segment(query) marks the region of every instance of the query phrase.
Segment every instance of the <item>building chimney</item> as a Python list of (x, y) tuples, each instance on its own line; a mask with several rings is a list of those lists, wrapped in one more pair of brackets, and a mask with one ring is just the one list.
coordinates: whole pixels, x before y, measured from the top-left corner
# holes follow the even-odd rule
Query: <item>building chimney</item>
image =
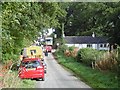
[(95, 37), (95, 33), (93, 31), (92, 37)]

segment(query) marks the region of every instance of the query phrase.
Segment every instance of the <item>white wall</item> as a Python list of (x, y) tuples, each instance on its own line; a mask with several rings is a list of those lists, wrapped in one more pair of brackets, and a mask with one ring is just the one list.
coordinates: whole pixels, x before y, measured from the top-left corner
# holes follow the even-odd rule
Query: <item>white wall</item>
[[(87, 44), (64, 44), (68, 46), (68, 47), (75, 46), (73, 47), (78, 47), (79, 49), (83, 48), (87, 48)], [(92, 44), (92, 48), (94, 49), (101, 50), (109, 50), (109, 47), (100, 47), (100, 44)], [(105, 44), (104, 42), (103, 44)], [(107, 45), (108, 45), (108, 44), (107, 43)]]
[(86, 48), (87, 46), (87, 44), (64, 44), (67, 45), (69, 47), (73, 46), (76, 47), (81, 48), (79, 49), (83, 48)]
[(92, 44), (92, 47), (93, 49), (97, 49), (97, 46), (96, 48), (97, 44)]
[(74, 46), (74, 44), (64, 44), (67, 45), (69, 47)]

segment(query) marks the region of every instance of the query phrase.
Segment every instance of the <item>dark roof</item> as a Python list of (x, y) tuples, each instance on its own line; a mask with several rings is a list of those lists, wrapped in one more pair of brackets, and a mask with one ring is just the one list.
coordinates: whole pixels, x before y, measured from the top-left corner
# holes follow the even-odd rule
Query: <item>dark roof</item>
[(63, 39), (65, 39), (66, 43), (71, 44), (90, 44), (103, 43), (108, 43), (108, 42), (107, 38), (103, 37), (99, 37), (85, 36), (67, 36)]

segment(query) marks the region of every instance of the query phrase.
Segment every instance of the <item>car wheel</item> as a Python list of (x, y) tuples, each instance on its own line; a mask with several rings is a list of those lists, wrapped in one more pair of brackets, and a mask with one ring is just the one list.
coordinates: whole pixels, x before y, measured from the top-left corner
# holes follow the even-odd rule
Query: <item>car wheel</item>
[(44, 73), (46, 74), (47, 72), (45, 69)]
[(36, 81), (41, 81), (41, 78), (36, 78)]
[(45, 81), (45, 78), (42, 78), (42, 81)]

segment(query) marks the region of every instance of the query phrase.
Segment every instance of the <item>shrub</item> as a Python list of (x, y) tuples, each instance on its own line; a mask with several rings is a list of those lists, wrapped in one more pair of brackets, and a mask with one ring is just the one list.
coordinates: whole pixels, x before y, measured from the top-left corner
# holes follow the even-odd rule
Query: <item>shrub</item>
[(116, 52), (110, 52), (112, 53), (107, 52), (103, 54), (100, 60), (95, 62), (96, 63), (95, 66), (96, 67), (100, 69), (101, 70), (108, 70), (117, 71), (117, 56)]
[(77, 51), (78, 53), (79, 48), (75, 47), (71, 46), (73, 47), (67, 47), (69, 48), (64, 51), (64, 55), (68, 57), (73, 57), (74, 59), (77, 55)]
[(77, 61), (78, 61), (90, 66), (91, 64), (93, 69), (96, 68), (100, 70), (106, 70), (117, 71), (117, 54), (114, 52), (111, 53), (103, 51), (99, 51), (94, 49), (88, 48), (83, 48), (85, 49), (80, 49), (78, 52), (77, 57)]
[(69, 51), (72, 52), (73, 51), (75, 47), (71, 46), (73, 47), (69, 47)]
[(65, 45), (61, 45), (59, 48), (58, 52), (60, 53), (64, 53), (67, 49), (68, 51), (68, 47)]
[(100, 52), (97, 51), (97, 50), (89, 48), (84, 48), (79, 50), (76, 58), (78, 59), (76, 60), (84, 63), (88, 65), (91, 65), (92, 63), (93, 62), (97, 60), (98, 60), (98, 54), (100, 58), (101, 55)]
[(6, 54), (2, 54), (2, 63), (5, 63), (10, 60), (14, 61), (18, 60), (18, 55), (13, 54), (11, 53), (12, 54), (7, 53)]
[(64, 53), (64, 55), (68, 57), (71, 56), (71, 52), (68, 50), (67, 49)]

